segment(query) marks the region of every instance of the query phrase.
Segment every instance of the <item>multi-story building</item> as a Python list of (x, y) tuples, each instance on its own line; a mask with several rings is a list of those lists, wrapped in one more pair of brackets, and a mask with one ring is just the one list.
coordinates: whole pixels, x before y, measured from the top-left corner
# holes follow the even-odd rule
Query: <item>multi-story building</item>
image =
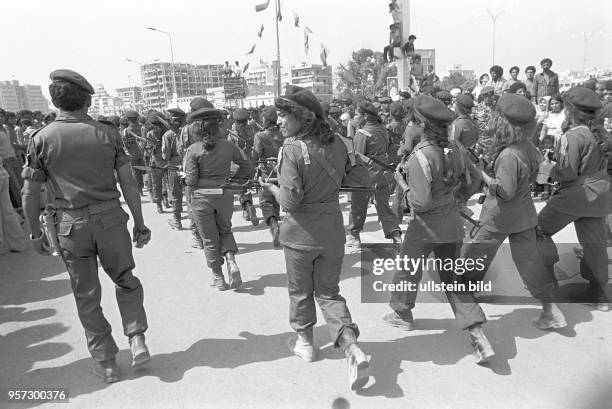
[(37, 110), (45, 113), (49, 113), (49, 106), (47, 101), (43, 95), (41, 86), (28, 84), (21, 86), (18, 81), (13, 80), (11, 81), (0, 81), (0, 107), (6, 110), (15, 112), (26, 109), (33, 111)]
[(176, 82), (176, 94), (179, 99), (189, 97), (205, 94), (208, 88), (217, 87), (222, 85), (222, 77), (221, 73), (223, 65), (219, 64), (207, 65), (198, 65), (179, 63), (174, 63), (174, 71), (172, 63), (162, 62), (157, 62), (141, 65), (142, 88), (142, 95), (146, 106), (148, 107), (161, 109), (170, 105), (174, 92), (174, 82)]
[(142, 88), (139, 86), (133, 86), (131, 87), (127, 87), (116, 89), (117, 97), (122, 99), (124, 107), (131, 107), (129, 109), (137, 109), (137, 106), (140, 104), (144, 105), (142, 93)]
[(95, 83), (94, 88), (95, 93), (92, 96), (92, 103), (87, 113), (93, 117), (102, 116), (120, 115), (122, 113), (123, 103), (123, 99), (111, 96), (105, 89), (103, 85)]
[(435, 49), (415, 49), (415, 53), (421, 55), (421, 62), (423, 65), (425, 73), (431, 72), (435, 72)]
[(291, 84), (300, 86), (309, 90), (322, 102), (330, 102), (333, 96), (332, 67), (328, 65), (326, 67), (316, 64), (309, 64), (303, 63), (299, 66), (293, 66), (291, 70)]
[(274, 72), (273, 65), (260, 60), (257, 65), (250, 66), (248, 70), (244, 73), (244, 77), (248, 85), (273, 85), (274, 81)]

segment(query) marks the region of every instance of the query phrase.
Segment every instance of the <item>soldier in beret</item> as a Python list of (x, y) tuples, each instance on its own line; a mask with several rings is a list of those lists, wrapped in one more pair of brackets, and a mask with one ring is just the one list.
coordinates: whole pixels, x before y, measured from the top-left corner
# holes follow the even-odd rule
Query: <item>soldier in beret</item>
[[(238, 165), (238, 169), (234, 177), (246, 179), (252, 174), (252, 167), (244, 152), (229, 141), (219, 137), (220, 112), (213, 108), (202, 108), (188, 115), (192, 125), (192, 131), (201, 136), (201, 140), (188, 147), (185, 154), (184, 163), (187, 201), (190, 205), (192, 214), (204, 244), (204, 251), (208, 267), (213, 271), (210, 285), (221, 291), (238, 288), (242, 282), (240, 271), (236, 263), (235, 256), (238, 250), (231, 228), (231, 219), (233, 211), (233, 196), (232, 192), (220, 193), (209, 193), (210, 188), (219, 188), (230, 174), (231, 161)], [(228, 284), (225, 280), (222, 269), (224, 257), (227, 263)]]
[[(252, 127), (248, 125), (249, 112), (243, 108), (237, 108), (233, 114), (234, 123), (232, 127), (232, 133), (229, 132), (228, 139), (245, 152), (246, 157), (250, 159), (252, 158), (252, 154), (254, 138), (254, 132)], [(243, 211), (243, 218), (246, 220), (251, 222), (253, 226), (257, 226), (259, 222), (255, 208), (253, 204), (252, 193), (245, 191), (240, 194), (239, 200)]]
[(144, 333), (147, 329), (147, 319), (143, 304), (143, 290), (141, 282), (131, 273), (135, 266), (130, 236), (127, 227), (128, 216), (121, 206), (119, 199), (121, 195), (117, 187), (117, 181), (134, 220), (133, 239), (137, 247), (142, 247), (150, 241), (151, 231), (144, 225), (139, 194), (117, 130), (93, 120), (87, 113), (94, 90), (88, 81), (76, 72), (64, 69), (52, 72), (49, 90), (54, 105), (60, 109), (60, 114), (54, 122), (41, 129), (33, 136), (23, 174), (26, 181), (22, 192), (27, 221), (32, 233), (30, 239), (36, 252), (48, 255), (43, 249), (43, 234), (39, 221), (41, 205), (40, 193), (43, 182), (51, 186), (50, 195), (59, 222), (56, 226), (60, 250), (70, 276), (78, 313), (86, 335), (88, 348), (95, 361), (94, 371), (107, 383), (119, 381), (120, 374), (115, 359), (118, 348), (111, 334), (111, 327), (100, 308), (101, 288), (98, 276), (97, 259), (116, 286), (116, 296), (122, 320), (124, 334), (128, 337), (132, 356), (132, 366), (141, 365), (149, 361), (150, 357), (145, 341)]
[(529, 139), (535, 127), (535, 109), (532, 103), (524, 97), (514, 94), (505, 94), (498, 100), (497, 109), (499, 113), (494, 137), (493, 176), (484, 171), (482, 164), (480, 166), (481, 175), (488, 189), (480, 216), (480, 220), (484, 227), (478, 231), (472, 243), (468, 244), (465, 250), (465, 259), (484, 259), (486, 268), (479, 272), (465, 273), (471, 281), (482, 280), (499, 247), (505, 240), (509, 240), (512, 257), (522, 280), (533, 297), (539, 300), (543, 306), (543, 311), (534, 325), (541, 330), (566, 327), (566, 323), (564, 315), (554, 302), (553, 292), (555, 287), (554, 273), (548, 271), (536, 245), (536, 228), (538, 221), (536, 210), (530, 195), (530, 187), (537, 175), (541, 156)]
[[(178, 167), (182, 166), (182, 159), (178, 149), (178, 143), (179, 135), (184, 124), (186, 116), (185, 112), (179, 108), (172, 108), (167, 111), (171, 118), (169, 122), (170, 128), (164, 134), (162, 138), (162, 159), (167, 162), (169, 166)], [(168, 221), (171, 228), (175, 230), (182, 230), (181, 220), (183, 191), (178, 171), (174, 170), (167, 170), (168, 187), (172, 198), (173, 218)]]
[[(255, 163), (261, 159), (277, 158), (280, 148), (283, 144), (283, 137), (277, 125), (277, 116), (276, 109), (272, 106), (264, 108), (262, 115), (264, 130), (256, 133), (254, 137), (253, 160)], [(259, 203), (265, 223), (269, 226), (273, 241), (274, 247), (280, 247), (279, 236), (279, 227), (278, 222), (280, 218), (279, 214), (280, 210), (280, 205), (276, 201), (273, 195), (268, 194), (262, 189), (259, 194)], [(277, 176), (276, 168), (277, 170), (276, 162), (266, 162), (264, 161), (258, 164), (260, 175), (264, 180), (268, 178)]]
[[(370, 175), (376, 188), (375, 195), (375, 203), (379, 221), (382, 225), (385, 238), (392, 240), (395, 245), (401, 243), (401, 231), (399, 227), (397, 218), (389, 207), (390, 185), (385, 176), (385, 169), (370, 161), (372, 157), (387, 164), (387, 154), (389, 146), (389, 136), (378, 115), (377, 111), (371, 102), (363, 101), (358, 106), (357, 110), (365, 121), (364, 127), (357, 131), (353, 140), (355, 154), (357, 161), (368, 167)], [(349, 219), (347, 246), (359, 248), (361, 245), (360, 234), (365, 222), (370, 194), (361, 192), (352, 192), (351, 197), (351, 208)]]
[(612, 210), (612, 194), (610, 190), (611, 180), (607, 169), (612, 150), (609, 134), (604, 130), (598, 117), (598, 111), (601, 107), (601, 103), (595, 92), (582, 87), (575, 87), (565, 93), (565, 110), (570, 129), (561, 136), (561, 140), (556, 151), (556, 163), (551, 172), (552, 180), (562, 183), (559, 191), (549, 199), (546, 205), (540, 212), (537, 219), (539, 228), (543, 234), (541, 238), (544, 244), (541, 248), (549, 270), (552, 275), (554, 262), (558, 261), (551, 237), (570, 223), (574, 224), (579, 242), (583, 247), (584, 261), (589, 268), (581, 268), (581, 276), (589, 282), (589, 288), (585, 293), (577, 295), (576, 299), (593, 303), (600, 311), (609, 311), (610, 303), (604, 291), (604, 287), (608, 281), (608, 258), (606, 248), (606, 237), (605, 218)]
[(357, 343), (359, 329), (352, 319), (345, 300), (339, 293), (339, 284), (344, 254), (343, 241), (344, 237), (342, 216), (339, 204), (339, 188), (351, 165), (345, 145), (336, 138), (326, 121), (320, 103), (311, 92), (298, 86), (288, 85), (284, 96), (276, 99), (275, 104), (279, 111), (281, 131), (286, 139), (280, 155), (279, 170), (279, 186), (263, 183), (264, 188), (273, 194), (286, 212), (281, 228), (280, 241), (284, 247), (290, 304), (290, 324), (298, 336), (289, 342), (290, 352), (310, 363), (316, 359), (313, 329), (316, 322), (315, 299), (322, 310), (336, 348), (342, 348), (347, 358), (349, 370), (349, 384), (352, 389), (362, 388), (368, 381), (369, 362)]
[[(131, 166), (145, 166), (143, 150), (141, 149), (142, 144), (139, 140), (141, 127), (138, 121), (139, 117), (138, 111), (129, 110), (125, 113), (128, 124), (122, 134), (122, 138), (124, 149), (128, 154)], [(137, 184), (141, 197), (142, 195), (144, 186), (143, 175), (143, 171), (132, 167), (132, 174)]]
[[(162, 137), (166, 130), (164, 123), (160, 119), (161, 113), (154, 112), (149, 115), (148, 122), (150, 125), (150, 130), (147, 132), (146, 139), (150, 147), (148, 158), (149, 164), (156, 167), (149, 170), (149, 177), (151, 184), (151, 201), (156, 204), (158, 213), (162, 215), (163, 211), (162, 202), (167, 202), (167, 192), (164, 188), (164, 184), (163, 180), (165, 171), (159, 168), (164, 167), (167, 163), (162, 156)], [(164, 198), (164, 191), (166, 196)]]
[[(441, 101), (426, 95), (415, 97), (413, 107), (415, 120), (423, 129), (422, 139), (414, 148), (405, 163), (402, 172), (396, 172), (394, 176), (414, 214), (409, 220), (400, 255), (413, 259), (426, 258), (432, 251), (437, 259), (456, 260), (459, 256), (464, 233), (458, 207), (453, 193), (458, 188), (473, 189), (480, 181), (473, 180), (469, 181), (465, 176), (466, 159), (458, 145), (448, 139), (448, 126), (454, 118), (454, 114)], [(486, 320), (484, 314), (472, 296), (466, 291), (449, 292), (446, 295), (461, 328), (468, 331), (478, 363), (484, 362), (492, 358), (494, 353), (480, 327)], [(397, 291), (392, 293), (390, 305), (393, 311), (383, 316), (383, 320), (386, 324), (406, 330), (414, 330), (414, 322), (412, 313), (417, 295), (417, 291)], [(417, 286), (422, 277), (422, 267), (415, 271), (398, 269), (393, 278), (393, 284), (405, 281), (413, 283)], [(447, 270), (439, 268), (438, 273), (442, 282), (449, 283), (463, 283), (462, 276)]]

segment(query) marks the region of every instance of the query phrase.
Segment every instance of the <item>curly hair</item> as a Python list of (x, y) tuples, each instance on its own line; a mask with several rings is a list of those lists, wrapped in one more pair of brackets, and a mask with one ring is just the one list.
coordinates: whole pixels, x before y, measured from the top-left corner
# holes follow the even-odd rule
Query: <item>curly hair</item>
[(414, 116), (417, 123), (424, 124), (423, 135), (424, 138), (429, 140), (441, 149), (440, 153), (443, 173), (443, 180), (446, 185), (452, 185), (456, 180), (459, 175), (455, 174), (452, 158), (449, 154), (449, 148), (448, 129), (449, 123), (435, 122), (431, 121), (426, 118), (419, 112), (415, 108), (414, 112)]
[(61, 80), (54, 80), (49, 86), (49, 90), (53, 105), (65, 111), (77, 111), (84, 107), (91, 95), (86, 90), (79, 86), (70, 82)]
[(284, 100), (277, 99), (275, 105), (281, 112), (282, 115), (291, 115), (302, 124), (302, 128), (296, 138), (302, 138), (307, 135), (316, 135), (320, 137), (320, 140), (323, 145), (329, 145), (333, 142), (335, 135), (328, 122), (323, 119), (318, 117), (311, 111), (295, 103), (287, 103), (287, 100), (283, 99)]
[(603, 125), (603, 118), (599, 115), (599, 111), (584, 111), (579, 109), (574, 105), (567, 101), (564, 102), (568, 112), (568, 121), (574, 125), (586, 125), (593, 135), (599, 147), (602, 154), (607, 159), (612, 158), (612, 142), (609, 135)]
[[(494, 169), (494, 163), (501, 152), (507, 147), (512, 145), (521, 143), (527, 140), (532, 140), (536, 130), (536, 123), (535, 119), (525, 124), (517, 125), (512, 123), (502, 114), (497, 110), (492, 113), (492, 119), (495, 130), (493, 136), (494, 143), (493, 150), (494, 150), (492, 163)], [(539, 166), (539, 163), (533, 163), (529, 164), (533, 167)]]

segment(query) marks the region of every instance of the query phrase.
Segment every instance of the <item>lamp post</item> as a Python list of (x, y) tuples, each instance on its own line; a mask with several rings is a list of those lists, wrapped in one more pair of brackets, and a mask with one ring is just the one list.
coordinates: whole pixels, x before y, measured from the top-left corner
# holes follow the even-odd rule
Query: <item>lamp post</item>
[(504, 13), (504, 11), (501, 11), (495, 14), (488, 9), (487, 8), (487, 13), (488, 13), (492, 20), (493, 26), (493, 31), (492, 52), (492, 65), (495, 65), (495, 52), (496, 32), (496, 21), (498, 17)]
[(147, 29), (165, 34), (169, 37), (171, 56), (172, 71), (173, 87), (173, 100), (177, 105), (178, 103), (178, 98), (176, 82), (173, 51), (172, 39), (170, 33), (157, 29), (153, 27), (147, 27)]

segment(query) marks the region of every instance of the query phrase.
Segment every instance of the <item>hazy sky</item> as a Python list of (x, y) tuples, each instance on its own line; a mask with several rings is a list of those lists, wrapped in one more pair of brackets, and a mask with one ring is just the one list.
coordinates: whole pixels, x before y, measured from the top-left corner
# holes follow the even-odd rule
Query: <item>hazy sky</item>
[[(222, 63), (226, 60), (255, 64), (260, 58), (269, 61), (275, 56), (274, 15), (273, 1), (265, 12), (256, 13), (253, 6), (265, 0), (171, 0), (166, 1), (104, 0), (19, 0), (2, 2), (2, 23), (0, 29), (4, 52), (0, 68), (0, 80), (16, 79), (23, 83), (40, 84), (45, 90), (49, 82), (48, 74), (56, 68), (69, 68), (80, 72), (93, 84), (101, 83), (114, 95), (114, 88), (128, 86), (128, 74), (133, 85), (140, 82), (139, 66), (124, 59), (129, 58), (142, 62), (158, 59), (170, 62), (168, 36), (145, 29), (150, 26), (172, 33), (175, 62), (198, 63)], [(589, 34), (586, 67), (612, 67), (612, 0), (541, 0), (537, 1), (501, 0), (467, 0), (461, 1), (411, 0), (411, 31), (418, 37), (416, 48), (436, 48), (437, 72), (443, 75), (449, 64), (462, 64), (464, 69), (475, 69), (478, 75), (488, 70), (492, 60), (492, 22), (485, 10), (504, 11), (497, 21), (496, 63), (504, 67), (505, 77), (510, 66), (538, 65), (542, 57), (551, 57), (554, 71), (583, 68), (584, 32)], [(382, 51), (388, 40), (388, 27), (392, 22), (388, 9), (389, 0), (282, 0), (282, 21), (279, 25), (283, 66), (303, 61), (318, 62), (321, 41), (330, 51), (328, 61), (334, 67), (349, 60), (352, 50), (364, 47)], [(303, 28), (306, 24), (312, 31), (309, 56), (304, 55)], [(300, 30), (293, 27), (293, 10), (300, 16)], [(255, 42), (257, 46), (254, 55), (244, 56)], [(262, 23), (265, 27), (262, 39), (256, 35)]]

